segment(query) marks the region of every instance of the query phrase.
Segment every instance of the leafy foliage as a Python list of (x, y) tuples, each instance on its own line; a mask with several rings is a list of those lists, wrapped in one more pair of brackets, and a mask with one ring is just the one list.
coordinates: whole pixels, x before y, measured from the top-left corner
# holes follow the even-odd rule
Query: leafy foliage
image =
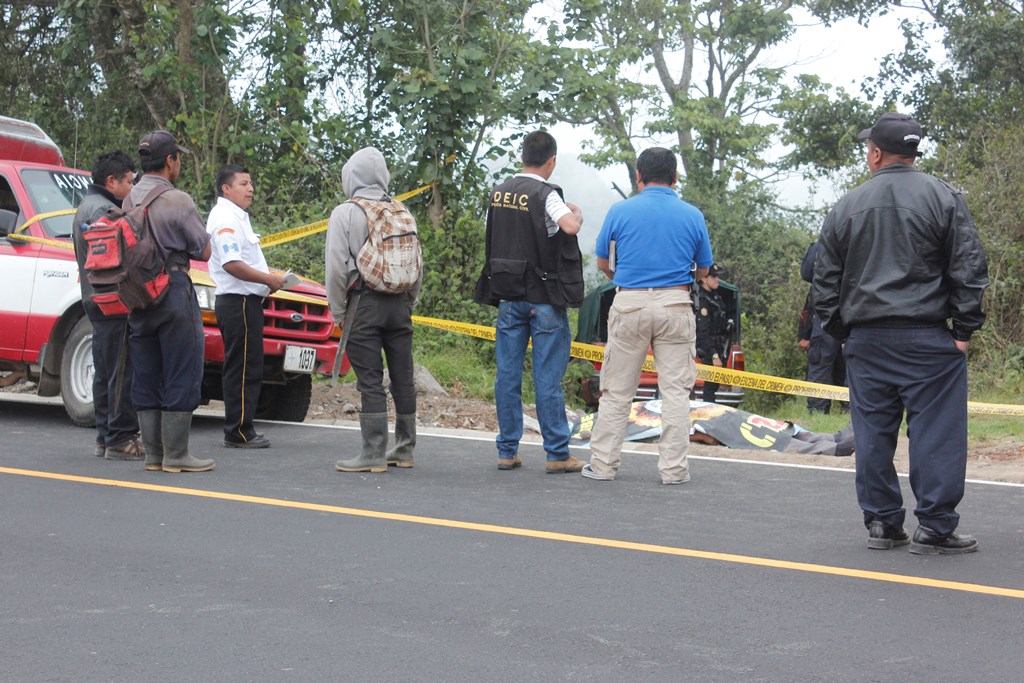
[[(792, 329), (805, 289), (795, 278), (798, 261), (822, 216), (781, 207), (769, 181), (780, 171), (793, 169), (851, 184), (864, 176), (855, 124), (897, 106), (911, 107), (936, 147), (924, 167), (964, 188), (989, 254), (993, 284), (986, 298), (990, 321), (973, 346), (972, 361), (1011, 387), (1024, 347), (1024, 253), (1020, 199), (1024, 192), (1024, 22), (1021, 0), (919, 0), (919, 19), (903, 22), (904, 42), (860, 94), (850, 94), (812, 77), (789, 75), (762, 62), (766, 51), (794, 35), (793, 9), (803, 7), (827, 23), (852, 16), (864, 23), (896, 6), (883, 0), (708, 0), (675, 4), (654, 0), (566, 0), (551, 7), (536, 0), (333, 0), (319, 4), (288, 0), (228, 4), (211, 0), (51, 0), (0, 5), (3, 114), (36, 121), (60, 144), (72, 165), (86, 168), (99, 152), (120, 148), (130, 151), (146, 130), (167, 127), (194, 149), (181, 182), (203, 208), (212, 204), (214, 173), (225, 162), (243, 163), (252, 170), (258, 189), (253, 221), (264, 234), (323, 218), (342, 200), (341, 165), (353, 151), (370, 144), (382, 149), (391, 167), (393, 192), (428, 184), (431, 191), (410, 203), (419, 221), (427, 266), (419, 313), (484, 322), (494, 313), (470, 302), (482, 255), (483, 201), (490, 178), (486, 169), (518, 146), (519, 130), (558, 120), (592, 128), (584, 159), (600, 168), (622, 163), (634, 175), (637, 150), (657, 143), (673, 148), (683, 160), (682, 195), (706, 213), (715, 253), (744, 292), (747, 362), (753, 370), (800, 377), (802, 357), (792, 344)], [(276, 248), (267, 255), (272, 263), (322, 278), (323, 238), (313, 238)], [(949, 62), (937, 63), (927, 43), (936, 26), (942, 33)], [(440, 334), (417, 337), (429, 345), (462, 344)], [(786, 156), (775, 158), (776, 144), (786, 145)]]

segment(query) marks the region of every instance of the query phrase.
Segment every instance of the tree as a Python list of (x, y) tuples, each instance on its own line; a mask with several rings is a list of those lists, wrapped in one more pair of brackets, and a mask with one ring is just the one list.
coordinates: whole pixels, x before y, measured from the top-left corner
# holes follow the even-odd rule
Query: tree
[[(765, 66), (761, 59), (767, 49), (789, 39), (795, 28), (790, 12), (796, 5), (795, 0), (764, 0), (666, 3), (656, 0), (566, 0), (562, 17), (548, 22), (549, 37), (561, 45), (567, 65), (557, 118), (576, 124), (594, 124), (597, 134), (586, 160), (600, 166), (625, 163), (636, 192), (635, 165), (638, 145), (667, 144), (683, 159), (683, 195), (706, 214), (716, 258), (727, 264), (755, 310), (789, 276), (778, 267), (806, 246), (805, 214), (782, 209), (767, 182), (789, 162), (770, 159), (767, 152), (782, 132), (775, 118), (811, 96), (827, 97), (821, 86), (807, 78), (785, 87), (782, 69)], [(795, 139), (800, 130), (796, 127), (785, 140)], [(801, 125), (810, 126), (816, 122), (808, 117)]]
[(472, 318), (483, 313), (471, 304), (472, 287), (482, 262), (482, 222), (486, 177), (482, 162), (505, 154), (508, 148), (491, 142), (495, 131), (508, 122), (536, 121), (538, 114), (551, 108), (550, 84), (558, 77), (554, 52), (533, 40), (523, 22), (535, 0), (503, 0), (499, 2), (428, 0), (399, 0), (390, 3), (371, 0), (356, 8), (335, 7), (332, 24), (340, 39), (326, 60), (346, 69), (354, 84), (345, 92), (364, 122), (363, 144), (384, 144), (385, 154), (395, 161), (397, 187), (432, 186), (423, 205), (418, 199), (412, 206), (425, 208), (426, 221), (421, 221), (420, 234), (429, 261), (420, 303), (433, 313)]
[(594, 143), (594, 160), (606, 164), (635, 157), (633, 139), (670, 135), (682, 159), (687, 184), (724, 190), (735, 177), (759, 173), (768, 167), (763, 157), (776, 125), (757, 121), (769, 114), (781, 84), (782, 69), (763, 66), (757, 62), (767, 48), (782, 42), (795, 30), (789, 13), (794, 0), (733, 2), (726, 1), (666, 3), (655, 0), (567, 0), (561, 24), (550, 22), (549, 34), (560, 41), (572, 41), (563, 54), (571, 66), (566, 75), (566, 90), (576, 97), (563, 98), (568, 107), (557, 114), (570, 123), (598, 123), (600, 139)]

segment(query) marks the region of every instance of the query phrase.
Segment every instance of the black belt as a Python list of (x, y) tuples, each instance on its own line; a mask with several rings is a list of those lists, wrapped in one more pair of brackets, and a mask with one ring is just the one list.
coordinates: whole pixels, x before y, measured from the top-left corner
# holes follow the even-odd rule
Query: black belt
[(260, 301), (264, 300), (265, 296), (254, 294), (225, 293), (217, 292), (217, 298), (224, 297), (251, 298), (260, 300)]
[(690, 285), (686, 285), (680, 285), (664, 287), (631, 288), (622, 287), (618, 287), (616, 291), (624, 291), (628, 292), (641, 291), (651, 292), (658, 291), (666, 291), (675, 290), (690, 291)]
[(177, 271), (187, 273), (190, 271), (190, 265), (185, 265), (180, 264), (176, 265), (168, 266), (168, 271)]

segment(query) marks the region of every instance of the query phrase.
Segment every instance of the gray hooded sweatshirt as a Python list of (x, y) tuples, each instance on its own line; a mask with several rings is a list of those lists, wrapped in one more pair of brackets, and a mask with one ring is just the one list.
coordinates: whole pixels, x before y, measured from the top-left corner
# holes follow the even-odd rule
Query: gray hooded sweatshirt
[[(342, 323), (346, 315), (348, 290), (359, 276), (355, 258), (368, 237), (368, 225), (366, 216), (361, 207), (351, 203), (344, 203), (335, 208), (328, 221), (325, 256), (326, 266), (326, 286), (329, 305), (336, 323)], [(390, 176), (383, 154), (374, 147), (366, 147), (354, 153), (342, 168), (343, 191), (348, 198), (358, 197), (374, 200), (379, 200), (388, 196)], [(408, 294), (415, 300), (418, 296), (420, 286), (419, 282)]]

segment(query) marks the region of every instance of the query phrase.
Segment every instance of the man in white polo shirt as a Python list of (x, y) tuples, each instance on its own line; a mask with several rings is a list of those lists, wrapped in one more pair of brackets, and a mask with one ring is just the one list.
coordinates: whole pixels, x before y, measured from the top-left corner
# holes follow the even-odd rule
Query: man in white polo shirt
[(217, 288), (215, 310), (224, 345), (224, 358), (222, 382), (225, 411), (224, 446), (236, 448), (267, 448), (271, 443), (266, 436), (256, 433), (253, 423), (262, 381), (263, 361), (263, 298), (285, 286), (285, 277), (270, 272), (246, 210), (253, 202), (254, 188), (248, 169), (230, 163), (219, 171), (216, 181), (218, 200), (208, 216), (207, 227), (213, 247), (209, 263), (211, 276)]

